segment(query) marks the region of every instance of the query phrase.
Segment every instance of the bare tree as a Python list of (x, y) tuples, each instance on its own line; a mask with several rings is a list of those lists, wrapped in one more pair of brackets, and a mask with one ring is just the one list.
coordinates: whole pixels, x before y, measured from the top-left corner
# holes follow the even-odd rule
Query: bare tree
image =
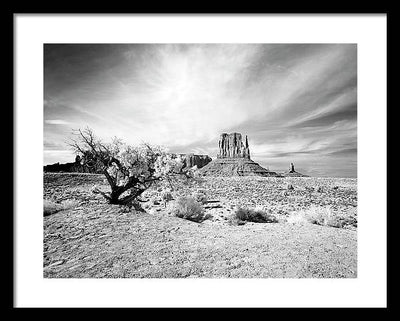
[(178, 175), (187, 178), (193, 177), (193, 171), (185, 170), (181, 157), (166, 153), (161, 147), (154, 147), (148, 144), (143, 144), (137, 147), (130, 146), (122, 143), (120, 139), (114, 138), (112, 142), (107, 144), (98, 139), (90, 128), (86, 127), (84, 130), (79, 129), (74, 132), (74, 137), (69, 144), (72, 147), (76, 154), (80, 155), (82, 164), (91, 168), (95, 167), (104, 174), (111, 189), (108, 193), (97, 189), (95, 192), (102, 194), (110, 204), (131, 205), (135, 205), (141, 195), (147, 189), (155, 182), (165, 179), (169, 181)]

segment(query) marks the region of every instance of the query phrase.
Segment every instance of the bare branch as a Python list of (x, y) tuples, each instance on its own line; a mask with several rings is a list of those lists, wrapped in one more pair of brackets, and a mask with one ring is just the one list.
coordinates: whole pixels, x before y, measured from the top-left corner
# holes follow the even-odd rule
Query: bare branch
[(107, 180), (112, 189), (114, 188), (116, 184), (115, 183), (114, 181), (108, 172), (107, 169), (103, 169), (105, 170), (103, 172), (106, 177)]

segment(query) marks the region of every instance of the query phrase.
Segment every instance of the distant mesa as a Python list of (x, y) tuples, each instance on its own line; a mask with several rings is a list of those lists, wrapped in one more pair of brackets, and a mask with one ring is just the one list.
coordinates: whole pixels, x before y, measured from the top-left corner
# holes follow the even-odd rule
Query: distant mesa
[(46, 164), (43, 168), (44, 172), (69, 172), (90, 173), (102, 173), (101, 167), (99, 166), (89, 166), (81, 164), (81, 158), (78, 154), (75, 158), (75, 162), (65, 163), (61, 163), (61, 164), (58, 162), (53, 164), (47, 165)]
[(295, 171), (294, 165), (292, 162), (289, 168), (289, 171), (288, 171), (281, 173), (282, 176), (289, 177), (309, 177), (308, 175), (302, 174), (298, 172)]
[[(44, 166), (44, 172), (69, 172), (92, 173), (103, 173), (102, 166), (98, 165), (99, 166), (92, 166), (94, 165), (89, 166), (81, 164), (81, 156), (77, 155), (74, 162), (68, 163), (62, 163), (64, 164), (57, 163)], [(196, 165), (199, 169), (211, 162), (211, 158), (207, 155), (196, 155), (192, 153), (188, 154), (178, 154), (183, 157), (184, 168), (190, 168)]]
[(224, 133), (220, 135), (219, 144), (219, 152), (216, 159), (212, 161), (201, 169), (201, 174), (205, 176), (253, 176), (276, 177), (282, 176), (274, 172), (270, 171), (262, 167), (257, 163), (250, 159), (250, 150), (247, 135), (244, 142), (242, 140), (242, 135), (239, 133), (232, 133), (230, 134)]
[(186, 168), (190, 168), (196, 166), (200, 169), (212, 161), (212, 159), (207, 155), (196, 155), (192, 153), (188, 153), (190, 154), (178, 154), (184, 158), (183, 161), (185, 169)]

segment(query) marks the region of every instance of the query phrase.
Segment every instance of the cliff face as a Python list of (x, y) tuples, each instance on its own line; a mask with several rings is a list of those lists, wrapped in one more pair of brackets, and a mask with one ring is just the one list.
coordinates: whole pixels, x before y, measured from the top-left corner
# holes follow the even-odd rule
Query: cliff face
[(205, 176), (217, 176), (221, 177), (242, 176), (252, 176), (275, 177), (282, 177), (278, 173), (270, 171), (264, 168), (255, 162), (250, 159), (244, 158), (217, 158), (202, 168), (200, 172)]
[(212, 159), (207, 155), (196, 155), (192, 153), (188, 154), (182, 154), (180, 155), (185, 157), (184, 161), (185, 167), (190, 167), (197, 166), (197, 168), (201, 168), (210, 163)]
[(241, 158), (250, 159), (250, 153), (248, 141), (247, 136), (246, 136), (244, 144), (242, 140), (242, 135), (239, 133), (232, 133), (230, 134), (224, 133), (220, 135), (219, 144), (219, 153), (216, 158)]

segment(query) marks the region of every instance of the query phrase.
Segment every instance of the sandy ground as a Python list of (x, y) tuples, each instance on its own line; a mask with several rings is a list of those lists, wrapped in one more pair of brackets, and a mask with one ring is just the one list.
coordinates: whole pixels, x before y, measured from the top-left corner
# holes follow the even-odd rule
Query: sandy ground
[[(204, 181), (196, 186), (188, 187), (205, 190), (210, 197), (218, 201), (217, 207), (206, 209), (214, 217), (199, 224), (168, 215), (162, 205), (153, 205), (157, 189), (148, 192), (148, 196), (154, 196), (148, 204), (147, 213), (124, 211), (121, 207), (106, 204), (103, 197), (90, 193), (93, 184), (105, 188), (103, 177), (95, 175), (44, 174), (44, 198), (57, 202), (75, 200), (76, 204), (72, 208), (44, 217), (44, 277), (51, 278), (224, 278), (352, 278), (357, 276), (357, 228), (344, 229), (310, 224), (294, 225), (286, 223), (247, 223), (241, 226), (230, 226), (227, 219), (232, 212), (232, 205), (245, 203), (268, 206), (274, 214), (280, 210), (283, 217), (292, 210), (309, 206), (313, 204), (328, 203), (338, 211), (347, 211), (352, 215), (356, 215), (357, 198), (356, 180), (291, 178), (278, 181), (274, 179), (216, 179)], [(286, 189), (288, 182), (293, 184), (294, 190), (288, 193)], [(319, 186), (324, 188), (325, 192), (316, 192)]]

